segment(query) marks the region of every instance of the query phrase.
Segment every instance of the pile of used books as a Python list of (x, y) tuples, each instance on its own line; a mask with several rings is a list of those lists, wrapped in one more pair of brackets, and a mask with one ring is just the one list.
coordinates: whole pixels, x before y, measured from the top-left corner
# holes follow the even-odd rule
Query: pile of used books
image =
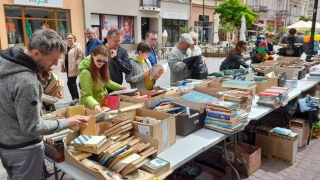
[(205, 127), (213, 130), (227, 134), (230, 134), (235, 132), (243, 128), (247, 120), (248, 114), (243, 110), (238, 109), (239, 105), (238, 103), (223, 101), (217, 99), (208, 103), (207, 104), (207, 116), (205, 122)]
[[(178, 92), (187, 92), (192, 91), (195, 87), (197, 85), (204, 83), (208, 82), (207, 81), (194, 79), (187, 79), (183, 80), (177, 81), (178, 82), (170, 85), (172, 86), (169, 86), (161, 87), (161, 89), (166, 91), (169, 92), (173, 93)], [(170, 93), (165, 93), (168, 94)]]
[(266, 106), (274, 108), (278, 106), (279, 105), (284, 105), (287, 103), (288, 97), (288, 88), (282, 87), (273, 86), (269, 88), (262, 92), (258, 93), (259, 98), (257, 104), (259, 105)]
[(252, 103), (253, 99), (253, 97), (252, 93), (248, 91), (230, 90), (231, 91), (227, 91), (224, 95), (224, 100), (225, 100), (229, 102), (234, 102), (239, 104), (239, 109), (245, 110), (246, 112), (250, 112), (251, 110)]

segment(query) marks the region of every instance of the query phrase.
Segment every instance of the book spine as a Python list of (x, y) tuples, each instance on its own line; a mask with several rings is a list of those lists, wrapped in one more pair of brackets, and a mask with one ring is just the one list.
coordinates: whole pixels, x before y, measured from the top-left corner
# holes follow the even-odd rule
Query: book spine
[(227, 129), (232, 129), (232, 125), (227, 125), (214, 122), (205, 120), (205, 122), (204, 120), (205, 124), (215, 125), (216, 126)]
[(230, 120), (235, 117), (236, 117), (236, 113), (235, 115), (229, 115), (221, 113), (211, 112), (213, 111), (208, 111), (207, 114), (208, 117), (215, 118), (219, 119)]

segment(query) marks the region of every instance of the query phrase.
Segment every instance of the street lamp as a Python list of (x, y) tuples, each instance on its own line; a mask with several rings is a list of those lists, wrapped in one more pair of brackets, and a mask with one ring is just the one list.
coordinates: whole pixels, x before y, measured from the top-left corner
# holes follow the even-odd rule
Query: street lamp
[[(290, 10), (289, 21), (289, 25), (291, 25), (291, 20), (292, 10), (292, 6), (290, 6)], [(293, 5), (294, 8), (298, 7), (296, 6), (298, 5)]]
[(309, 53), (307, 53), (307, 56), (306, 61), (311, 61), (311, 58), (313, 54), (314, 44), (314, 39), (315, 29), (317, 14), (318, 4), (318, 0), (314, 0), (313, 14), (312, 23), (311, 34), (311, 38), (309, 48)]
[(204, 39), (205, 32), (204, 34), (204, 4), (205, 6), (204, 2), (206, 1), (203, 0), (203, 10), (202, 23), (202, 42), (206, 41)]

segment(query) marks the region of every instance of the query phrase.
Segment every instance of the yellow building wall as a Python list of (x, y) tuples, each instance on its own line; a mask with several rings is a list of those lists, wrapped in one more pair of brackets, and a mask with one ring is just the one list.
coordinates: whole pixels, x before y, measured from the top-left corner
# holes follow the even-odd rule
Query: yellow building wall
[[(81, 43), (81, 48), (85, 51), (84, 47), (85, 49), (84, 21), (83, 5), (82, 1), (78, 0), (63, 0), (63, 8), (61, 9), (66, 9), (70, 10), (70, 16), (71, 30), (73, 34), (77, 37), (77, 42)], [(4, 5), (14, 5), (12, 0), (0, 0), (0, 30), (1, 28), (0, 35), (0, 41), (1, 41), (0, 45), (0, 49), (3, 49), (8, 48), (8, 41), (6, 29), (6, 22), (5, 18)], [(23, 5), (16, 5), (19, 6), (25, 6)], [(51, 8), (49, 7), (42, 7), (45, 8)]]

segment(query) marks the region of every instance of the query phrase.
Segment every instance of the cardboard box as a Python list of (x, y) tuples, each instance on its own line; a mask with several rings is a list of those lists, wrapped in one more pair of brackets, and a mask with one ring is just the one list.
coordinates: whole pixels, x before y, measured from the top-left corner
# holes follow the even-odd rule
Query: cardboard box
[(309, 122), (303, 119), (297, 118), (299, 119), (293, 120), (292, 119), (289, 123), (289, 129), (293, 132), (298, 134), (298, 147), (303, 147), (307, 145), (308, 138), (310, 133)]
[[(259, 147), (248, 144), (242, 142), (238, 142), (237, 146), (237, 150), (240, 157), (246, 162), (247, 162), (248, 170), (248, 175), (245, 167), (237, 157), (233, 150), (229, 150), (229, 148), (233, 147), (234, 143), (233, 142), (228, 145), (227, 156), (228, 161), (232, 164), (233, 164), (237, 171), (241, 173), (249, 176), (259, 169), (261, 165), (261, 148)], [(222, 161), (223, 165), (227, 165), (227, 163), (225, 157), (224, 157)]]
[(276, 73), (274, 74), (281, 74), (282, 72), (286, 72), (286, 75), (287, 79), (297, 78), (298, 80), (298, 77), (299, 69), (297, 68), (279, 67), (271, 67), (269, 68), (264, 70), (264, 73), (267, 74), (270, 72), (272, 72), (272, 71)]
[(65, 160), (64, 153), (64, 149), (63, 145), (55, 146), (56, 147), (46, 144), (44, 141), (45, 149), (45, 156), (49, 157), (51, 159), (56, 162), (63, 162)]
[[(123, 120), (132, 119), (133, 121), (133, 130), (136, 132), (146, 135), (150, 136), (159, 140), (158, 153), (157, 151), (158, 154), (168, 148), (176, 142), (176, 129), (175, 116), (168, 114), (151, 110), (145, 109), (135, 109), (137, 110), (130, 111), (126, 113), (118, 115), (114, 120), (115, 124), (116, 123)], [(141, 123), (135, 120), (140, 120), (145, 117), (155, 118), (154, 119), (156, 120), (149, 123), (150, 124), (142, 123)], [(137, 117), (141, 117), (139, 119), (135, 118)]]
[(291, 135), (287, 136), (282, 135), (272, 132), (270, 134), (270, 138), (272, 145), (272, 149), (271, 158), (288, 165), (293, 165), (295, 162), (297, 157), (298, 141), (298, 134), (296, 133), (292, 133)]
[[(67, 163), (81, 170), (98, 178), (99, 179), (111, 180), (115, 179), (111, 177), (110, 174), (107, 173), (102, 170), (100, 166), (93, 163), (91, 164), (96, 165), (90, 168), (84, 164), (74, 158), (72, 154), (68, 151), (66, 147), (69, 145), (71, 141), (80, 135), (80, 132), (78, 131), (74, 131), (76, 132), (71, 133), (65, 138), (64, 145), (64, 149), (65, 159), (66, 163)], [(140, 138), (143, 142), (148, 143), (150, 143), (150, 146), (156, 148), (157, 148), (158, 144), (158, 141), (155, 139), (151, 137), (143, 135), (138, 133), (134, 133), (133, 136)]]
[(143, 103), (145, 108), (149, 108), (150, 107), (154, 104), (159, 100), (161, 99), (161, 95), (164, 93), (155, 92), (157, 91), (141, 90), (137, 90), (137, 91), (140, 96), (144, 95), (148, 95), (152, 96), (151, 98), (147, 99), (138, 98), (125, 95), (118, 95), (121, 97), (121, 101), (129, 102), (134, 103)]
[(270, 133), (271, 133), (273, 128), (268, 126), (260, 126), (256, 128), (255, 137), (255, 146), (260, 147), (261, 149), (261, 155), (271, 158), (272, 146), (270, 139)]

